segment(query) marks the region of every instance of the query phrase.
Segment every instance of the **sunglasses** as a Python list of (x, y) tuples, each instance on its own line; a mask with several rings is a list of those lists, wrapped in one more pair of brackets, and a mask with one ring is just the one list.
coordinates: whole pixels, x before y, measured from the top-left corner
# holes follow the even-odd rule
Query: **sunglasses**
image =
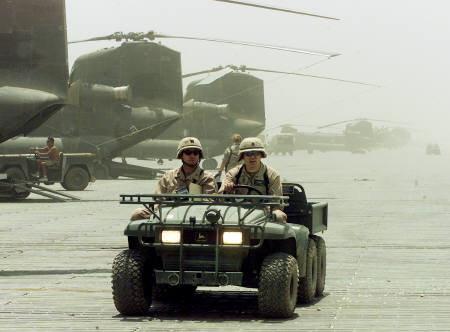
[(261, 154), (259, 151), (249, 151), (251, 152), (247, 152), (243, 153), (245, 154), (245, 156), (249, 157), (253, 156), (257, 156)]
[(198, 150), (186, 150), (182, 152), (187, 155), (191, 155), (192, 154), (196, 156), (200, 154), (200, 151)]

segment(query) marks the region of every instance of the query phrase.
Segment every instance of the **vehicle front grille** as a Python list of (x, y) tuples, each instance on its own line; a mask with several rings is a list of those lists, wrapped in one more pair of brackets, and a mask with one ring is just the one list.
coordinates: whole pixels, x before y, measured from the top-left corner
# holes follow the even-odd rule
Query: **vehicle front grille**
[(216, 231), (214, 230), (195, 230), (185, 229), (183, 235), (183, 242), (187, 244), (215, 244), (216, 242)]
[[(192, 271), (215, 271), (215, 253), (214, 249), (210, 251), (205, 250), (199, 251), (193, 251), (186, 248), (183, 251), (183, 270)], [(239, 271), (241, 263), (241, 258), (221, 254), (219, 257), (219, 271)], [(180, 266), (179, 251), (171, 252), (163, 253), (162, 258), (163, 266), (165, 270), (179, 270)]]

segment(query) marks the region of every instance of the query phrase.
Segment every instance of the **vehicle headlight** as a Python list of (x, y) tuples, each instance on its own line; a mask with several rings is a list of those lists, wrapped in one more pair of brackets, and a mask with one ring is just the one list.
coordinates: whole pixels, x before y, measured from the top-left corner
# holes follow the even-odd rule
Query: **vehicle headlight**
[(227, 231), (223, 232), (223, 242), (224, 244), (233, 245), (242, 244), (243, 240), (243, 237), (242, 232), (238, 231)]
[(163, 230), (161, 233), (161, 242), (164, 243), (180, 243), (181, 235), (180, 231), (178, 230)]

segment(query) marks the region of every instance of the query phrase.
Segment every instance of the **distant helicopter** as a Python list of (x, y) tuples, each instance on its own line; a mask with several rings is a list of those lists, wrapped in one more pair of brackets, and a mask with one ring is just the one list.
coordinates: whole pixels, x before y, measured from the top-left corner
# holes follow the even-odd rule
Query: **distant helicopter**
[(379, 87), (373, 84), (323, 76), (311, 75), (306, 74), (243, 66), (228, 65), (224, 67), (221, 66), (211, 69), (183, 75), (183, 78), (204, 74), (210, 74), (206, 77), (192, 82), (188, 85), (184, 98), (186, 106), (193, 100), (214, 104), (225, 103), (229, 106), (229, 111), (220, 113), (214, 112), (204, 112), (201, 117), (193, 118), (187, 106), (184, 115), (185, 121), (179, 121), (156, 139), (142, 142), (124, 152), (124, 156), (130, 157), (145, 158), (155, 157), (163, 159), (171, 159), (179, 137), (185, 134), (197, 135), (206, 146), (206, 153), (209, 158), (204, 161), (203, 167), (207, 169), (216, 169), (217, 161), (211, 158), (222, 153), (229, 144), (230, 136), (234, 133), (240, 133), (243, 137), (256, 136), (264, 130), (265, 126), (264, 81), (252, 75), (248, 71), (276, 73), (301, 76), (310, 78), (331, 80), (348, 83)]
[(310, 154), (315, 150), (324, 152), (327, 151), (349, 151), (355, 153), (363, 153), (376, 148), (396, 148), (404, 146), (410, 142), (411, 138), (409, 131), (401, 127), (386, 128), (388, 127), (377, 127), (373, 126), (372, 122), (378, 122), (397, 123), (392, 121), (363, 118), (341, 121), (317, 127), (317, 129), (322, 129), (327, 128), (341, 124), (346, 124), (345, 129), (339, 133), (334, 133), (319, 131), (310, 132), (296, 130), (295, 125), (288, 124), (281, 126), (281, 133), (294, 135), (295, 139), (295, 150), (307, 150)]
[[(345, 123), (346, 125), (343, 133), (346, 139), (346, 146), (350, 149), (355, 149), (362, 148), (368, 150), (375, 148), (396, 148), (404, 146), (410, 143), (411, 139), (411, 134), (406, 128), (398, 126), (393, 127), (392, 124), (405, 125), (404, 123), (389, 120), (385, 120), (366, 118), (358, 118), (356, 119), (340, 121), (318, 127), (318, 129), (322, 129)], [(376, 127), (371, 122), (390, 123), (391, 127)]]

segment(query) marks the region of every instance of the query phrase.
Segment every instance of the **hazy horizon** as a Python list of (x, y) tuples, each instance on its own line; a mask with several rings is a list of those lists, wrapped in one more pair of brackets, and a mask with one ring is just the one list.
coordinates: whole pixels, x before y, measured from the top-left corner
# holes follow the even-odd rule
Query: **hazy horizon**
[[(416, 1), (386, 1), (362, 2), (351, 0), (331, 2), (321, 0), (300, 2), (286, 0), (253, 2), (304, 11), (340, 18), (340, 22), (228, 4), (208, 0), (124, 1), (110, 0), (84, 1), (66, 0), (68, 41), (106, 35), (119, 31), (145, 32), (152, 30), (160, 33), (258, 42), (268, 44), (337, 52), (342, 54), (302, 71), (300, 69), (324, 59), (320, 57), (232, 45), (170, 39), (157, 40), (163, 44), (181, 53), (183, 73), (208, 69), (221, 65), (232, 64), (326, 76), (381, 85), (379, 88), (284, 75), (255, 72), (251, 73), (264, 80), (267, 129), (286, 123), (312, 126), (298, 128), (309, 131), (320, 125), (355, 118), (370, 118), (401, 122), (413, 130), (414, 136), (448, 145), (450, 135), (448, 130), (450, 102), (445, 91), (450, 80), (450, 70), (445, 61), (450, 55), (448, 44), (450, 25), (447, 15), (450, 4), (443, 1), (422, 2)], [(115, 41), (68, 45), (70, 67), (78, 56), (106, 47), (119, 46)], [(379, 127), (388, 123), (373, 123)], [(184, 87), (190, 81), (184, 80)]]

